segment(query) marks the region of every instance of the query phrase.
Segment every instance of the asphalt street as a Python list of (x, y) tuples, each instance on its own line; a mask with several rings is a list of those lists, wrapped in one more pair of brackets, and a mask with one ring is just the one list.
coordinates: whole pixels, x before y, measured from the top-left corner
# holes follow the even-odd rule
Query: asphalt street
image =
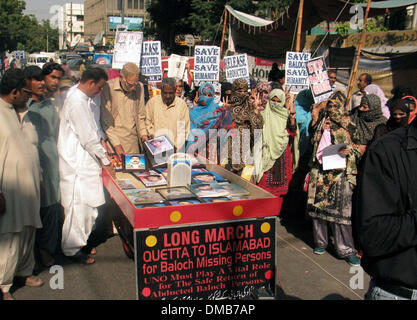
[[(337, 258), (331, 250), (323, 255), (314, 255), (313, 250), (311, 223), (301, 216), (294, 216), (283, 220), (277, 224), (277, 253), (276, 300), (362, 300), (368, 287), (369, 277), (360, 267), (353, 268), (344, 261)], [(42, 269), (39, 274), (45, 283), (41, 288), (19, 287), (13, 287), (11, 292), (17, 300), (136, 300), (135, 264), (133, 260), (128, 259), (123, 251), (120, 238), (116, 235), (97, 248), (96, 264), (86, 266), (73, 263), (64, 258), (57, 259), (56, 263), (63, 268)], [(63, 278), (58, 278), (58, 274), (63, 274)]]

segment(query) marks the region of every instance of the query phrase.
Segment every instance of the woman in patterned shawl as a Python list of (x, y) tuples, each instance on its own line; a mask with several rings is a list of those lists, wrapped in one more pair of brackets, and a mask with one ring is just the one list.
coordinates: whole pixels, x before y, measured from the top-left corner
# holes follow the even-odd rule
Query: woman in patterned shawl
[[(359, 265), (359, 260), (356, 255), (352, 233), (351, 219), (352, 209), (352, 197), (353, 189), (356, 184), (357, 166), (362, 153), (358, 145), (360, 141), (356, 127), (348, 115), (343, 115), (343, 101), (338, 99), (330, 99), (327, 103), (324, 116), (318, 125), (313, 135), (313, 152), (309, 177), (307, 209), (308, 215), (313, 219), (313, 230), (315, 246), (314, 253), (323, 255), (328, 245), (328, 225), (331, 229), (334, 237), (334, 243), (337, 254), (352, 265)], [(322, 163), (322, 155), (323, 149), (332, 144), (346, 144), (347, 146), (339, 150), (340, 155), (346, 157), (346, 168), (342, 169), (323, 170)]]
[(187, 145), (186, 147), (187, 153), (193, 154), (197, 151), (204, 151), (205, 154), (201, 154), (202, 156), (212, 159), (209, 157), (215, 155), (211, 147), (216, 147), (215, 144), (208, 149), (209, 155), (206, 154), (209, 141), (209, 130), (214, 129), (219, 129), (224, 128), (226, 131), (231, 128), (231, 124), (225, 124), (226, 122), (227, 110), (215, 103), (214, 98), (215, 90), (212, 84), (208, 83), (202, 83), (199, 88), (198, 93), (198, 101), (194, 108), (189, 110), (190, 122), (190, 133), (187, 140)]
[(262, 111), (265, 109), (267, 104), (269, 100), (269, 95), (272, 89), (272, 87), (270, 83), (265, 81), (260, 81), (256, 86), (256, 92), (259, 93), (259, 97), (261, 101), (261, 105), (259, 106), (259, 110)]
[[(232, 92), (229, 103), (230, 105), (230, 111), (233, 118), (233, 124), (234, 128), (228, 138), (228, 163), (225, 167), (237, 174), (241, 174), (246, 164), (252, 162), (250, 158), (255, 139), (254, 137), (256, 128), (262, 132), (263, 124), (263, 118), (258, 109), (260, 104), (259, 95), (255, 100), (255, 102), (251, 102), (248, 91), (248, 84), (246, 80), (242, 78), (239, 78), (234, 81), (232, 85)], [(239, 138), (240, 146), (239, 148), (233, 148), (233, 141), (237, 138)], [(245, 134), (249, 134), (249, 144), (245, 138)], [(240, 135), (237, 137), (237, 132)]]

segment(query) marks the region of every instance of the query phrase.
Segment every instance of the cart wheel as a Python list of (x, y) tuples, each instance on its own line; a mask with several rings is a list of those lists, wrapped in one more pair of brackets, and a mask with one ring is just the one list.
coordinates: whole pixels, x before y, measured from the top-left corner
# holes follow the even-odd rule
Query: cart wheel
[(130, 259), (134, 260), (134, 254), (131, 249), (129, 245), (121, 238), (122, 242), (122, 244), (123, 250), (127, 257)]

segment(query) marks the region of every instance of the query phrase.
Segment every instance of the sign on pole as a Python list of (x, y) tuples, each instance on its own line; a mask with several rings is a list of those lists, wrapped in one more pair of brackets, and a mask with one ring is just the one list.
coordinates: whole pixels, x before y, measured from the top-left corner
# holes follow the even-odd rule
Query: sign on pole
[(233, 81), (239, 78), (244, 78), (248, 83), (249, 85), (249, 74), (248, 59), (247, 54), (240, 54), (242, 55), (237, 55), (224, 57), (224, 60), (226, 68), (226, 77), (227, 81), (233, 83)]
[(333, 92), (330, 84), (325, 62), (323, 57), (318, 57), (310, 60), (306, 63), (306, 70), (308, 74), (311, 89), (315, 102), (318, 103), (327, 100), (331, 96)]
[(140, 68), (140, 63), (142, 51), (143, 36), (143, 32), (123, 31), (117, 31), (114, 49), (114, 53), (112, 65), (112, 68), (117, 69), (122, 69), (124, 64), (128, 62), (135, 63)]
[(219, 80), (220, 60), (220, 48), (216, 46), (196, 46), (194, 56), (195, 54), (194, 73), (194, 84), (198, 85), (203, 82), (216, 82)]
[(161, 52), (161, 41), (147, 41), (143, 43), (143, 48), (141, 62), (141, 74), (147, 76), (149, 81), (157, 82), (158, 81), (162, 81), (162, 75)]
[(295, 93), (297, 94), (301, 91), (309, 88), (309, 80), (306, 68), (306, 62), (310, 60), (311, 53), (297, 52), (286, 52), (286, 65), (285, 88), (290, 89), (290, 93)]

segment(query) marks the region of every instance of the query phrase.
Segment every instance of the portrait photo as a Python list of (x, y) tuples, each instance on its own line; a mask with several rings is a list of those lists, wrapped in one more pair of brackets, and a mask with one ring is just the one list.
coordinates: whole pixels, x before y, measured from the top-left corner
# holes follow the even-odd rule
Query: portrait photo
[(145, 155), (143, 154), (125, 154), (124, 157), (124, 170), (127, 171), (135, 171), (146, 170), (146, 164)]
[(173, 200), (169, 201), (169, 204), (175, 206), (185, 205), (196, 204), (201, 204), (202, 202), (200, 200), (196, 199), (183, 199), (181, 200)]
[(161, 136), (153, 139), (151, 139), (145, 142), (145, 144), (149, 151), (152, 155), (156, 155), (166, 151), (174, 150), (174, 146), (172, 144), (167, 138), (166, 136)]
[(129, 190), (125, 190), (124, 192), (129, 199), (135, 206), (137, 205), (153, 203), (160, 203), (165, 202), (163, 198), (159, 193), (155, 192), (151, 189), (131, 189)]
[(172, 200), (190, 198), (195, 198), (195, 196), (190, 190), (185, 187), (173, 187), (171, 188), (162, 188), (157, 190), (164, 198), (168, 200)]
[(153, 187), (167, 185), (167, 182), (165, 178), (162, 174), (150, 174), (148, 175), (143, 175), (139, 176), (140, 181), (146, 186), (144, 187)]

